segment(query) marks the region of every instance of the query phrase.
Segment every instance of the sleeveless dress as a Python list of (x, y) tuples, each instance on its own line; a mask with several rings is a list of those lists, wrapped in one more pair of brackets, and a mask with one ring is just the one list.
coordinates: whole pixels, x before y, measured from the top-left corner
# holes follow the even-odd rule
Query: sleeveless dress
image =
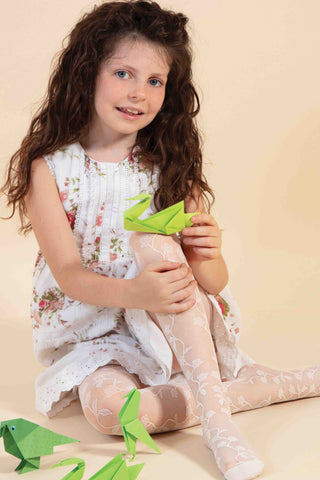
[[(150, 385), (166, 384), (176, 371), (172, 367), (172, 351), (163, 333), (145, 310), (104, 307), (91, 305), (70, 298), (63, 293), (52, 274), (40, 249), (34, 265), (30, 308), (36, 359), (47, 368), (38, 376), (35, 385), (37, 410), (51, 418), (78, 397), (78, 387), (86, 377), (100, 367), (109, 364), (122, 365), (128, 372), (137, 374), (143, 384)], [(136, 202), (125, 200), (143, 192), (152, 194), (156, 191), (159, 171), (156, 166), (153, 173), (139, 158), (137, 147), (127, 158), (118, 163), (108, 163), (95, 161), (86, 154), (78, 141), (43, 157), (54, 178), (84, 267), (97, 273), (112, 278), (133, 279), (139, 272), (129, 245), (131, 231), (124, 230), (122, 213)], [(241, 323), (239, 310), (227, 286), (218, 296), (208, 295), (213, 307), (213, 320), (211, 324), (211, 332), (213, 337), (222, 380), (234, 379), (241, 367), (254, 362), (236, 343), (241, 333)], [(145, 218), (156, 212), (153, 201), (140, 218)]]

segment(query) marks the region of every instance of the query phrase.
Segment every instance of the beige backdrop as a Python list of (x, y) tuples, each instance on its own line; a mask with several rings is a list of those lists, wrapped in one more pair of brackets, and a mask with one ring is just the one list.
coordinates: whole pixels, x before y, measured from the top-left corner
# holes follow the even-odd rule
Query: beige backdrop
[[(320, 363), (318, 299), (320, 272), (319, 246), (320, 242), (319, 188), (320, 172), (320, 103), (319, 28), (320, 4), (318, 0), (196, 0), (158, 0), (162, 6), (186, 13), (190, 18), (190, 32), (194, 46), (194, 74), (202, 105), (199, 121), (204, 135), (205, 173), (217, 197), (213, 213), (223, 229), (224, 253), (230, 272), (230, 286), (242, 310), (243, 328), (240, 344), (256, 361), (278, 368), (294, 368)], [(48, 79), (52, 57), (61, 47), (61, 43), (79, 17), (97, 2), (81, 0), (27, 0), (2, 4), (0, 36), (2, 54), (1, 63), (0, 174), (2, 179), (9, 158), (19, 146), (39, 101), (44, 94)], [(17, 214), (13, 220), (0, 222), (1, 267), (0, 272), (1, 371), (2, 387), (22, 382), (30, 388), (30, 383), (41, 369), (34, 360), (29, 322), (29, 307), (33, 266), (38, 248), (33, 233), (26, 238), (18, 235), (19, 218)], [(23, 351), (31, 367), (23, 375), (18, 351)], [(0, 215), (9, 215), (1, 198)]]

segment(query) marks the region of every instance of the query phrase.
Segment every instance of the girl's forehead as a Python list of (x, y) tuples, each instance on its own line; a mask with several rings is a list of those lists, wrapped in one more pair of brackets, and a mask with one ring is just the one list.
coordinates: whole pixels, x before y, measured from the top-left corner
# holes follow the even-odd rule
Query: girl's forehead
[(107, 63), (118, 63), (133, 62), (136, 64), (143, 63), (148, 63), (159, 66), (163, 73), (168, 73), (169, 69), (168, 58), (168, 54), (165, 48), (153, 42), (142, 39), (122, 39), (117, 44), (112, 54), (107, 61)]

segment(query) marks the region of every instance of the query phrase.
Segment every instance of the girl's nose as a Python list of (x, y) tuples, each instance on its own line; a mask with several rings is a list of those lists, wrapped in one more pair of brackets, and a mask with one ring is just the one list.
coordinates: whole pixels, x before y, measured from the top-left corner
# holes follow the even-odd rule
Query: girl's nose
[(129, 98), (140, 100), (146, 99), (145, 98), (146, 94), (145, 93), (145, 86), (141, 84), (143, 83), (137, 82), (135, 82), (130, 89), (128, 94)]

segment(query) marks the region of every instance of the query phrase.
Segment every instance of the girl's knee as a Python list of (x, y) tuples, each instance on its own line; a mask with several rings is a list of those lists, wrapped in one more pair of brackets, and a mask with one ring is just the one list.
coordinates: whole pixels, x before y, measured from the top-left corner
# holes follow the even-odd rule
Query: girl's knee
[(186, 263), (187, 265), (187, 261), (183, 252), (180, 241), (177, 234), (168, 235), (142, 232), (133, 232), (130, 238), (130, 246), (135, 254), (140, 260), (143, 259), (145, 263), (149, 263), (152, 261), (162, 261), (167, 260), (175, 262)]
[(88, 422), (97, 430), (103, 433), (111, 435), (122, 435), (122, 431), (118, 415), (123, 405), (123, 399), (113, 397), (93, 398), (91, 402), (85, 404), (81, 402), (83, 413)]
[(124, 396), (134, 388), (140, 387), (134, 376), (128, 373), (123, 367), (107, 365), (98, 369), (86, 378), (79, 387), (79, 397), (83, 412), (89, 423), (97, 430), (107, 434), (122, 435), (119, 419), (119, 413), (125, 402)]

